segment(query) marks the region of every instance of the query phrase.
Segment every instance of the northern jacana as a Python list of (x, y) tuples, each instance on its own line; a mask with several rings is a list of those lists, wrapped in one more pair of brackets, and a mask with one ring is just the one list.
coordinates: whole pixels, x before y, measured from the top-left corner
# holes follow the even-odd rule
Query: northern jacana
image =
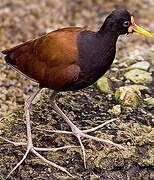
[[(40, 158), (46, 163), (55, 167), (71, 175), (68, 171), (54, 163), (46, 159), (37, 152), (38, 151), (53, 150), (49, 148), (39, 148), (33, 147), (30, 122), (30, 106), (32, 101), (39, 92), (41, 88), (45, 87), (52, 90), (51, 103), (54, 109), (68, 124), (73, 132), (59, 131), (56, 132), (61, 133), (74, 134), (78, 139), (82, 149), (84, 158), (84, 165), (86, 166), (85, 150), (81, 140), (81, 136), (87, 138), (102, 142), (108, 143), (124, 150), (124, 146), (116, 144), (114, 142), (88, 135), (86, 133), (94, 131), (112, 121), (112, 120), (106, 122), (106, 123), (91, 129), (82, 131), (75, 126), (56, 104), (55, 99), (56, 93), (60, 91), (70, 91), (79, 90), (87, 87), (97, 81), (110, 67), (115, 57), (116, 49), (116, 43), (119, 35), (131, 33), (135, 31), (150, 37), (153, 36), (149, 33), (135, 24), (134, 19), (127, 10), (119, 9), (111, 12), (111, 13), (105, 20), (98, 32), (95, 32), (78, 27), (70, 27), (57, 30), (44, 35), (36, 39), (25, 42), (9, 49), (3, 50), (2, 53), (6, 55), (5, 59), (8, 64), (32, 79), (38, 82), (40, 86), (36, 92), (25, 102), (25, 109), (27, 128), (27, 143), (19, 143), (15, 145), (27, 145), (27, 150), (23, 158), (14, 168), (9, 175), (22, 163), (30, 151)], [(3, 139), (9, 142), (11, 142), (4, 138)], [(11, 141), (12, 143), (16, 143)]]

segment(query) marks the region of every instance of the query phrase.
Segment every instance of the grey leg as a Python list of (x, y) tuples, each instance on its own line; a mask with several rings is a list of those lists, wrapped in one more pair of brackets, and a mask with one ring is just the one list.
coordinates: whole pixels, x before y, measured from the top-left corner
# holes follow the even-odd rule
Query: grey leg
[[(30, 151), (36, 155), (38, 157), (44, 162), (47, 164), (59, 169), (64, 172), (68, 174), (70, 176), (72, 176), (66, 169), (48, 160), (38, 153), (36, 150), (41, 151), (55, 151), (58, 149), (54, 148), (39, 148), (33, 147), (32, 136), (31, 132), (30, 115), (30, 107), (33, 100), (40, 91), (42, 89), (38, 89), (32, 96), (28, 98), (25, 104), (25, 109), (24, 107), (25, 111), (26, 118), (27, 134), (27, 143), (23, 143), (21, 142), (17, 143), (6, 139), (2, 137), (0, 137), (2, 139), (10, 143), (14, 143), (13, 144), (18, 146), (19, 145), (27, 145), (27, 149), (26, 152), (21, 160), (12, 170), (8, 175), (7, 178), (19, 167), (26, 158), (28, 154)], [(69, 148), (73, 146), (64, 146), (66, 147), (61, 147), (61, 149)]]
[(108, 121), (107, 122), (100, 125), (94, 128), (88, 130), (84, 130), (82, 131), (69, 120), (69, 119), (62, 111), (57, 105), (55, 101), (55, 97), (57, 93), (56, 91), (53, 91), (50, 100), (51, 98), (51, 102), (55, 111), (65, 120), (72, 130), (72, 132), (66, 131), (49, 131), (52, 132), (68, 134), (72, 134), (75, 135), (78, 139), (83, 152), (84, 161), (84, 165), (86, 168), (86, 155), (84, 146), (81, 140), (81, 137), (83, 137), (97, 141), (110, 144), (117, 147), (117, 148), (122, 149), (126, 149), (121, 145), (117, 144), (109, 140), (105, 140), (101, 138), (99, 138), (92, 136), (86, 134), (86, 133), (91, 132), (103, 127), (104, 126), (109, 123), (114, 121), (115, 119)]

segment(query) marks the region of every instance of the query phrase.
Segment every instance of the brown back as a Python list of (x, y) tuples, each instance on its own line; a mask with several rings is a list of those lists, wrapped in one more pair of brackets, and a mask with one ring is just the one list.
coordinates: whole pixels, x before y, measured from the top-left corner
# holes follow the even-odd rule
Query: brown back
[(57, 89), (66, 84), (71, 82), (78, 75), (80, 70), (78, 66), (78, 56), (77, 37), (80, 32), (86, 30), (82, 28), (75, 28), (71, 27), (69, 28), (65, 28), (51, 32), (37, 39), (31, 40), (12, 48), (2, 51), (2, 53), (7, 54), (11, 53), (10, 58), (10, 63), (14, 64), (20, 71), (28, 76), (33, 79), (37, 80), (41, 83), (52, 89)]

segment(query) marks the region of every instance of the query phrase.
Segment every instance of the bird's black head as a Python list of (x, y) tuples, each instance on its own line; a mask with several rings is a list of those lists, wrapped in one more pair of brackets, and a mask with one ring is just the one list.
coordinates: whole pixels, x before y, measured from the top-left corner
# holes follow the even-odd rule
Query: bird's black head
[(110, 15), (105, 19), (104, 23), (99, 32), (111, 32), (112, 34), (119, 35), (128, 33), (129, 26), (131, 25), (131, 17), (130, 13), (126, 10), (122, 9), (120, 9), (112, 11)]
[(106, 34), (105, 33), (109, 32), (113, 35), (114, 35), (118, 36), (122, 34), (126, 34), (134, 32), (137, 32), (146, 36), (151, 37), (153, 36), (147, 31), (135, 24), (134, 17), (130, 15), (130, 14), (127, 10), (123, 9), (118, 9), (113, 11), (112, 11), (110, 15), (106, 18), (103, 25), (98, 32)]

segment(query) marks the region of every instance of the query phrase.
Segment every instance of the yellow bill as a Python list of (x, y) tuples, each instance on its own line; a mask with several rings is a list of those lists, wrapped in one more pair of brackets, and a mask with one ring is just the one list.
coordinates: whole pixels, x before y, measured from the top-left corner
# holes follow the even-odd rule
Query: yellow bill
[(133, 15), (131, 18), (131, 23), (132, 23), (128, 29), (128, 32), (133, 32), (133, 29), (134, 31), (149, 37), (152, 37), (152, 34), (142, 28), (135, 24)]

